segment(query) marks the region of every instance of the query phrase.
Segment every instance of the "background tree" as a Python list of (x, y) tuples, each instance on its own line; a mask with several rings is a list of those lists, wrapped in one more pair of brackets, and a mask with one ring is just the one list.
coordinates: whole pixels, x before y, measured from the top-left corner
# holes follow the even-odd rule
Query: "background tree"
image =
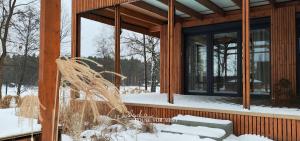
[[(150, 63), (151, 87), (151, 92), (155, 92), (156, 90), (156, 86), (158, 85), (159, 79), (159, 43), (160, 43), (158, 38), (150, 36), (141, 36), (138, 34), (136, 34), (134, 33), (124, 37), (125, 42), (130, 49), (129, 56), (133, 56), (138, 55), (142, 57), (142, 59), (144, 62), (145, 69), (144, 70), (145, 76), (147, 76), (147, 66), (148, 62)], [(144, 84), (148, 83), (146, 78)]]
[(17, 0), (0, 0), (0, 35), (1, 47), (2, 51), (0, 55), (0, 99), (2, 99), (2, 88), (3, 78), (4, 62), (7, 55), (7, 49), (9, 38), (9, 34), (11, 29), (12, 21), (13, 17), (18, 14), (22, 12), (20, 7), (28, 5), (36, 1), (32, 1), (27, 3), (23, 3), (17, 4)]
[(17, 72), (18, 80), (16, 81), (17, 89), (17, 95), (20, 96), (21, 92), (21, 88), (24, 82), (25, 77), (26, 73), (27, 64), (28, 60), (28, 56), (34, 54), (39, 48), (39, 13), (35, 8), (31, 6), (27, 6), (23, 13), (19, 14), (17, 20), (13, 26), (14, 31), (17, 35), (16, 36), (15, 46), (18, 46), (19, 51), (23, 57), (22, 56), (23, 59), (18, 63), (17, 67), (18, 73)]

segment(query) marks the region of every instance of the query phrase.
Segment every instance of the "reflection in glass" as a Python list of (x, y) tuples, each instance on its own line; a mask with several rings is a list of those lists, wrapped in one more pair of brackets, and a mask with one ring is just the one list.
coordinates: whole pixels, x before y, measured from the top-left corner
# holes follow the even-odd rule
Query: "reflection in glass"
[(237, 60), (238, 54), (237, 33), (238, 32), (226, 32), (228, 33), (224, 33), (216, 34), (214, 36), (213, 57), (214, 83), (213, 87), (215, 93), (237, 93), (238, 87), (238, 72), (237, 68), (238, 64)]
[(206, 92), (207, 90), (207, 37), (203, 35), (198, 35), (196, 36), (191, 36), (187, 37), (187, 48), (188, 68), (188, 91), (191, 92)]
[(251, 44), (250, 48), (251, 56), (250, 54), (251, 61), (250, 65), (251, 69), (250, 76), (250, 89), (251, 93), (260, 94), (269, 94), (270, 92), (270, 41), (270, 35), (269, 29), (258, 29), (254, 30), (251, 30), (251, 40), (250, 38)]

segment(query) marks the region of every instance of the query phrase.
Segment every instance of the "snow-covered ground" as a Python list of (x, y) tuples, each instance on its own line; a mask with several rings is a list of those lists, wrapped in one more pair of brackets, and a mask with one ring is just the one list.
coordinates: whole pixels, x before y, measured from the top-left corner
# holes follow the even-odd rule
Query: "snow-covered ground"
[(175, 106), (179, 107), (198, 108), (202, 108), (220, 110), (232, 111), (243, 112), (249, 112), (265, 114), (273, 114), (284, 115), (299, 116), (300, 119), (300, 109), (296, 108), (278, 107), (263, 106), (265, 105), (258, 106), (252, 105), (250, 110), (245, 110), (242, 105), (229, 102), (225, 99), (230, 99), (230, 97), (207, 96), (183, 95), (175, 94), (174, 97), (174, 104), (169, 104), (167, 99), (167, 95), (165, 94), (161, 94), (157, 93), (157, 94), (152, 93), (150, 94), (143, 94), (133, 95), (135, 94), (129, 95), (122, 95), (123, 102), (127, 103), (142, 104), (147, 104), (165, 106)]
[[(164, 141), (168, 140), (177, 141), (184, 141), (182, 140), (191, 141), (214, 141), (213, 139), (205, 138), (201, 138), (197, 135), (200, 131), (204, 134), (217, 135), (216, 133), (206, 129), (202, 128), (198, 128), (196, 127), (191, 130), (187, 127), (182, 125), (173, 125), (155, 124), (156, 133), (142, 133), (136, 130), (132, 129), (125, 130), (121, 130), (120, 126), (116, 125), (96, 127), (90, 130), (83, 131), (81, 135), (83, 141), (91, 141), (90, 137), (94, 135), (103, 135), (101, 131), (108, 128), (117, 128), (118, 132), (110, 134), (110, 141), (118, 141), (122, 140), (127, 141)], [(0, 109), (0, 138), (10, 137), (15, 135), (28, 134), (41, 130), (41, 125), (37, 124), (37, 120), (17, 117), (16, 114), (17, 109), (10, 108), (8, 109)], [(223, 141), (271, 141), (269, 139), (255, 135), (244, 135), (237, 137), (232, 135), (227, 138)], [(162, 130), (167, 128), (175, 131), (184, 131), (186, 134), (178, 134), (162, 132)], [(62, 137), (62, 141), (74, 141), (70, 136), (63, 134)], [(194, 118), (193, 118), (193, 120), (199, 120)]]
[[(110, 133), (108, 137), (112, 140), (109, 141), (121, 141), (119, 140), (126, 141), (215, 141), (215, 140), (208, 138), (200, 138), (199, 135), (190, 133), (191, 132), (195, 132), (199, 133), (199, 130), (208, 134), (217, 136), (217, 133), (213, 132), (209, 132), (209, 130), (203, 131), (203, 129), (194, 129), (193, 131), (189, 131), (187, 126), (172, 125), (156, 124), (155, 123), (156, 132), (154, 133), (142, 133), (138, 131), (134, 130), (123, 130), (119, 128), (119, 132), (111, 134)], [(231, 135), (222, 141), (272, 141), (270, 139), (256, 135), (250, 135), (246, 134), (238, 137), (234, 135)], [(112, 128), (110, 127), (96, 127), (95, 129), (83, 131), (81, 135), (83, 141), (90, 141), (90, 138), (94, 136), (106, 136), (102, 132), (103, 129), (108, 128)], [(174, 131), (184, 131), (187, 133), (181, 134), (171, 133), (165, 132), (161, 132), (166, 128), (173, 128)], [(114, 125), (113, 126), (117, 128), (119, 127), (115, 125)]]
[(8, 109), (0, 109), (0, 141), (1, 139), (1, 138), (5, 138), (12, 137), (17, 135), (28, 134), (35, 132), (37, 132), (41, 130), (41, 128), (40, 124), (37, 124), (37, 120), (36, 119), (32, 119), (17, 117), (16, 114), (16, 110), (18, 109), (10, 108)]

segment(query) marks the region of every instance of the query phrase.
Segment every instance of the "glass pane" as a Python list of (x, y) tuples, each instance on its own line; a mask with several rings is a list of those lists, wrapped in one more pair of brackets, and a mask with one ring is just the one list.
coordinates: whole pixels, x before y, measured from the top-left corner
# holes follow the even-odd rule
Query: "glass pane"
[(238, 32), (228, 32), (226, 33), (215, 34), (214, 36), (213, 57), (213, 67), (214, 83), (213, 87), (215, 93), (237, 93), (238, 87), (238, 72), (237, 68), (238, 64), (237, 60), (238, 54), (237, 33)]
[(187, 37), (187, 50), (188, 70), (188, 91), (191, 92), (206, 92), (207, 90), (207, 37), (204, 35), (197, 35), (195, 36), (191, 36)]
[(250, 67), (251, 67), (250, 78), (250, 89), (251, 93), (260, 94), (269, 94), (270, 92), (270, 73), (271, 75), (270, 68), (270, 34), (269, 29), (258, 29), (256, 30), (252, 30), (251, 33), (251, 37), (250, 41), (251, 41), (250, 47), (251, 57), (250, 55), (251, 60)]

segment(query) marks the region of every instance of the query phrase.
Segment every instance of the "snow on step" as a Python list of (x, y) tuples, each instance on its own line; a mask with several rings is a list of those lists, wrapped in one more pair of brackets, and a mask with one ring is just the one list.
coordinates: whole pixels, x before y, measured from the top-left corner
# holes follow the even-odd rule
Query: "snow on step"
[(172, 118), (172, 124), (177, 124), (191, 126), (203, 126), (213, 128), (217, 128), (225, 130), (226, 134), (225, 137), (229, 136), (229, 135), (233, 134), (233, 125), (232, 121), (228, 120), (213, 119), (211, 118), (200, 117), (188, 115), (179, 115), (177, 116)]
[(213, 128), (201, 126), (188, 126), (176, 124), (171, 124), (173, 125), (168, 126), (160, 131), (163, 132), (178, 134), (188, 135), (199, 136), (201, 138), (210, 138), (218, 140), (224, 139), (226, 133), (223, 129)]

